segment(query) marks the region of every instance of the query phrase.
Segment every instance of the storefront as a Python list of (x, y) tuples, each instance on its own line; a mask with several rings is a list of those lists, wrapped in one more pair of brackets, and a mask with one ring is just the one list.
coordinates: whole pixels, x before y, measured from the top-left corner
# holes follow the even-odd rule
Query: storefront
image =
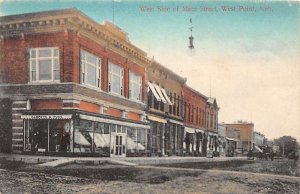
[(205, 134), (203, 130), (199, 129), (192, 128), (188, 127), (185, 127), (184, 130), (184, 149), (185, 155), (203, 156), (204, 154), (204, 150), (203, 150), (205, 146), (204, 147), (205, 138)]
[(103, 156), (120, 157), (142, 155), (147, 155), (147, 134), (150, 126), (146, 124), (123, 121), (80, 114), (75, 116), (70, 114), (71, 115), (21, 115), (24, 123), (24, 152), (35, 154), (58, 155), (63, 155), (67, 154), (76, 155)]
[(166, 151), (166, 155), (170, 156), (174, 155), (181, 156), (183, 153), (183, 134), (184, 132), (183, 127), (183, 123), (182, 122), (171, 119), (168, 119), (168, 121), (166, 125), (165, 136), (165, 142), (164, 140)]

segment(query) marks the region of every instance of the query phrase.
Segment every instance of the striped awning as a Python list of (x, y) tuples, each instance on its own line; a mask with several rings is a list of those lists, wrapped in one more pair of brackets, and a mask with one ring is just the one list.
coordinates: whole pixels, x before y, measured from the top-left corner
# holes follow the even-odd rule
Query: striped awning
[(161, 89), (158, 85), (154, 84), (153, 85), (157, 92), (159, 96), (163, 103), (167, 103), (167, 102), (163, 94)]
[(156, 91), (153, 84), (151, 82), (147, 82), (148, 85), (151, 91), (155, 97), (157, 101), (162, 101), (159, 95)]

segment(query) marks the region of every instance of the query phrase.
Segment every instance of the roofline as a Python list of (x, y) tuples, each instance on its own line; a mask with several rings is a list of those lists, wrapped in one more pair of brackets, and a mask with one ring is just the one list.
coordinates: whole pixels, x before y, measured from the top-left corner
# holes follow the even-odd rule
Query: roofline
[(186, 84), (185, 83), (185, 87), (186, 87), (194, 92), (202, 97), (206, 100), (207, 100), (209, 99), (210, 98), (204, 95), (198, 91), (194, 89)]
[(170, 69), (163, 65), (157, 61), (153, 59), (151, 59), (152, 63), (151, 61), (151, 67), (153, 63), (154, 64), (161, 69), (165, 71), (167, 71), (171, 73), (173, 75), (178, 79), (180, 79), (178, 80), (184, 84), (186, 83), (187, 79), (187, 78), (182, 77)]
[[(101, 27), (102, 30), (110, 32), (104, 27), (104, 23), (110, 21), (104, 21), (103, 24), (97, 22), (93, 19), (84, 13), (80, 10), (74, 7), (71, 8), (61, 9), (55, 9), (43, 11), (18, 14), (2, 16), (0, 16), (0, 26), (3, 21), (7, 22), (14, 21), (19, 19), (22, 20), (37, 18), (44, 16), (54, 15), (63, 14), (78, 14), (82, 17), (95, 25), (99, 27)], [(139, 52), (145, 56), (143, 56), (146, 60), (150, 60), (147, 57), (147, 52), (146, 52), (134, 45), (129, 41), (127, 41), (128, 44)], [(113, 24), (114, 26), (127, 35), (127, 33), (117, 26)], [(114, 38), (119, 39), (121, 39), (118, 37), (112, 33), (109, 34)]]

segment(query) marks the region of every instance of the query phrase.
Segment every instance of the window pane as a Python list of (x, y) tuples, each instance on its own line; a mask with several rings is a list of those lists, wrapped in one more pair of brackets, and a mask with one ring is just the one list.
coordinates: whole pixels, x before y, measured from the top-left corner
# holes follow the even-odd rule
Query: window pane
[(95, 64), (97, 63), (97, 57), (91, 54), (89, 54), (87, 53), (86, 57), (86, 61), (90, 63)]
[(32, 73), (32, 78), (31, 76), (32, 81), (36, 81), (36, 72), (34, 71), (30, 72)]
[(96, 86), (96, 78), (95, 73), (96, 75), (96, 68), (93, 66), (87, 64), (87, 83), (92, 85)]
[(51, 49), (40, 49), (39, 52), (39, 57), (51, 57)]
[(58, 49), (54, 49), (54, 57), (57, 57), (58, 55)]
[(39, 63), (39, 80), (50, 80), (52, 79), (51, 74), (51, 60), (40, 60)]
[(113, 65), (112, 63), (111, 67), (112, 65), (111, 70), (114, 74), (118, 74), (119, 76), (120, 72), (120, 68), (116, 65)]
[(35, 49), (31, 49), (30, 52), (30, 57), (32, 58), (36, 58), (36, 50)]
[(54, 59), (54, 70), (59, 70), (59, 64), (58, 59)]
[(113, 75), (112, 78), (112, 87), (111, 85), (112, 89), (112, 92), (120, 94), (120, 77), (115, 75)]
[(36, 62), (37, 61), (33, 60), (31, 62), (31, 71), (36, 71)]
[(59, 72), (60, 71), (56, 70), (54, 72), (54, 80), (59, 80)]

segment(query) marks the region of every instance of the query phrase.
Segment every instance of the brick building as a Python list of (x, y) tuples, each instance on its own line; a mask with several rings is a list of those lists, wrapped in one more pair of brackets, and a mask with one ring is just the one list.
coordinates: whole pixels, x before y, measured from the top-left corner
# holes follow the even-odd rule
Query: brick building
[(150, 127), (145, 119), (146, 97), (146, 88), (145, 69), (151, 65), (144, 52), (130, 43), (125, 32), (108, 22), (100, 25), (76, 9), (58, 10), (0, 17), (0, 68), (1, 82), (0, 86), (1, 114), (0, 123), (6, 123), (0, 126), (0, 133), (7, 133), (6, 138), (0, 136), (1, 142), (6, 141), (11, 147), (5, 149), (10, 149), (14, 152), (43, 153), (62, 153), (112, 156), (139, 155), (147, 154), (147, 137)]
[(147, 117), (151, 124), (151, 131), (149, 136), (149, 140), (152, 151), (150, 152), (155, 155), (182, 155), (183, 151), (183, 131), (184, 127), (183, 118), (183, 93), (182, 88), (186, 81), (187, 80), (181, 77), (162, 65), (155, 61), (153, 61), (151, 66), (147, 69), (148, 91), (148, 98)]
[(206, 118), (207, 101), (209, 98), (200, 93), (189, 86), (185, 85), (183, 88), (184, 98), (184, 122), (185, 126), (184, 141), (184, 147), (186, 155), (199, 155), (206, 156), (207, 151), (209, 142), (208, 141), (208, 129), (206, 125), (207, 121), (206, 122), (207, 116)]

